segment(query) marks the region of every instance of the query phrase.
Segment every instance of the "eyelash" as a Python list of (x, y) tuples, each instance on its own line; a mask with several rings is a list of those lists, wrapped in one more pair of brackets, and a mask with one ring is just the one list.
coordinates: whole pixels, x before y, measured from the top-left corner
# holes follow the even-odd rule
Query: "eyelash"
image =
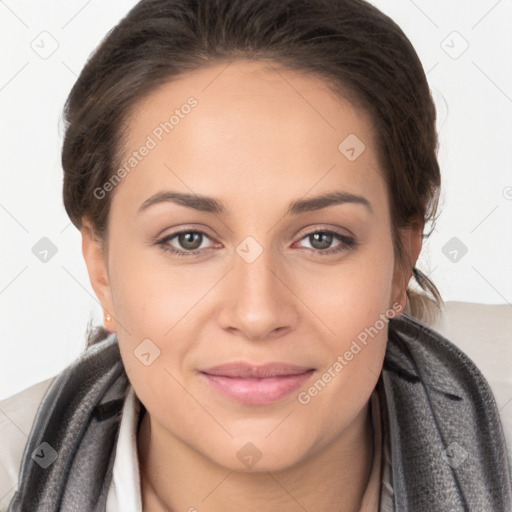
[[(354, 239), (331, 230), (319, 229), (305, 234), (300, 240), (314, 235), (318, 233), (332, 235), (341, 242), (339, 245), (332, 249), (315, 249), (305, 248), (320, 256), (341, 252), (356, 247), (357, 243)], [(209, 238), (210, 238), (205, 232), (197, 230), (184, 230), (166, 236), (155, 243), (164, 251), (168, 252), (178, 257), (194, 256), (199, 254), (206, 249), (198, 249), (191, 251), (183, 251), (167, 245), (169, 241), (182, 234), (200, 234)]]

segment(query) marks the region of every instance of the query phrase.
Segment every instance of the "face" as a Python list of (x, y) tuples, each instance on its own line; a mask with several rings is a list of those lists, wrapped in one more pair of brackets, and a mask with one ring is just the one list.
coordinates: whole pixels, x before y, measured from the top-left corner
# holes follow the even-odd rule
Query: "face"
[[(404, 283), (393, 249), (388, 197), (383, 171), (377, 157), (373, 125), (366, 113), (332, 92), (321, 79), (255, 62), (235, 62), (207, 67), (160, 87), (136, 106), (129, 119), (130, 132), (124, 143), (125, 172), (113, 191), (108, 230), (108, 257), (105, 262), (99, 249), (84, 232), (84, 252), (93, 286), (102, 304), (114, 317), (108, 328), (117, 332), (123, 362), (135, 391), (151, 416), (152, 432), (184, 444), (219, 465), (239, 472), (244, 454), (262, 454), (254, 470), (276, 471), (300, 463), (349, 433), (366, 405), (381, 371), (387, 339), (387, 316), (394, 316), (404, 304)], [(257, 374), (253, 368), (273, 364)], [(229, 368), (214, 368), (233, 363)]]

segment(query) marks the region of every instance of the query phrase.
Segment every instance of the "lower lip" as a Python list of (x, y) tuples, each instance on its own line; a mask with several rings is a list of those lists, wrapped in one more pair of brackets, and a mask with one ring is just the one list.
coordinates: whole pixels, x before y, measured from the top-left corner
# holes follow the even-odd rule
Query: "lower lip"
[(295, 375), (278, 376), (269, 378), (256, 379), (224, 377), (202, 373), (209, 383), (219, 392), (228, 397), (244, 404), (257, 405), (269, 404), (278, 401), (291, 393), (301, 386), (312, 375), (313, 370), (304, 373)]

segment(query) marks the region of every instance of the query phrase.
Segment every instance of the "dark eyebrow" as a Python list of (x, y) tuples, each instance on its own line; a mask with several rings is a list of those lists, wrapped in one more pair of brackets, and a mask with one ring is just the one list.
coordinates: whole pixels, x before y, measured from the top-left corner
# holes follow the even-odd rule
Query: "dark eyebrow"
[(158, 204), (164, 202), (171, 202), (183, 206), (206, 212), (218, 214), (225, 214), (226, 210), (222, 202), (210, 197), (194, 194), (190, 194), (167, 191), (157, 193), (146, 200), (142, 204), (139, 208), (138, 213), (140, 213), (155, 204)]
[[(167, 191), (157, 193), (146, 200), (139, 208), (138, 213), (143, 211), (155, 204), (166, 202), (171, 202), (183, 206), (205, 212), (223, 215), (227, 213), (227, 210), (223, 203), (211, 197), (199, 195)], [(303, 213), (322, 209), (334, 205), (348, 203), (364, 205), (372, 214), (373, 209), (369, 201), (364, 197), (345, 192), (338, 191), (330, 193), (325, 193), (318, 196), (307, 199), (296, 200), (290, 204), (285, 215), (297, 215)]]
[(292, 202), (287, 210), (286, 215), (297, 215), (306, 212), (322, 209), (333, 205), (349, 203), (364, 205), (373, 215), (373, 209), (369, 201), (365, 198), (361, 196), (341, 191), (337, 191), (330, 193), (325, 193), (315, 197), (307, 199), (303, 199)]

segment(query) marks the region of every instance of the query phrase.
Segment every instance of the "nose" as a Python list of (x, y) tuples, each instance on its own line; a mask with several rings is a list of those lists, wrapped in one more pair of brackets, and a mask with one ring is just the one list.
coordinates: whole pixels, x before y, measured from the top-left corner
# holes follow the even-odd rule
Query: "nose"
[(234, 267), (230, 273), (225, 291), (227, 297), (219, 314), (219, 323), (222, 328), (251, 340), (262, 340), (275, 338), (295, 328), (299, 319), (298, 305), (300, 301), (293, 291), (294, 286), (292, 275), (284, 269), (284, 265), (279, 265), (271, 250), (263, 250), (255, 261), (249, 262), (245, 260), (237, 254), (234, 255)]

